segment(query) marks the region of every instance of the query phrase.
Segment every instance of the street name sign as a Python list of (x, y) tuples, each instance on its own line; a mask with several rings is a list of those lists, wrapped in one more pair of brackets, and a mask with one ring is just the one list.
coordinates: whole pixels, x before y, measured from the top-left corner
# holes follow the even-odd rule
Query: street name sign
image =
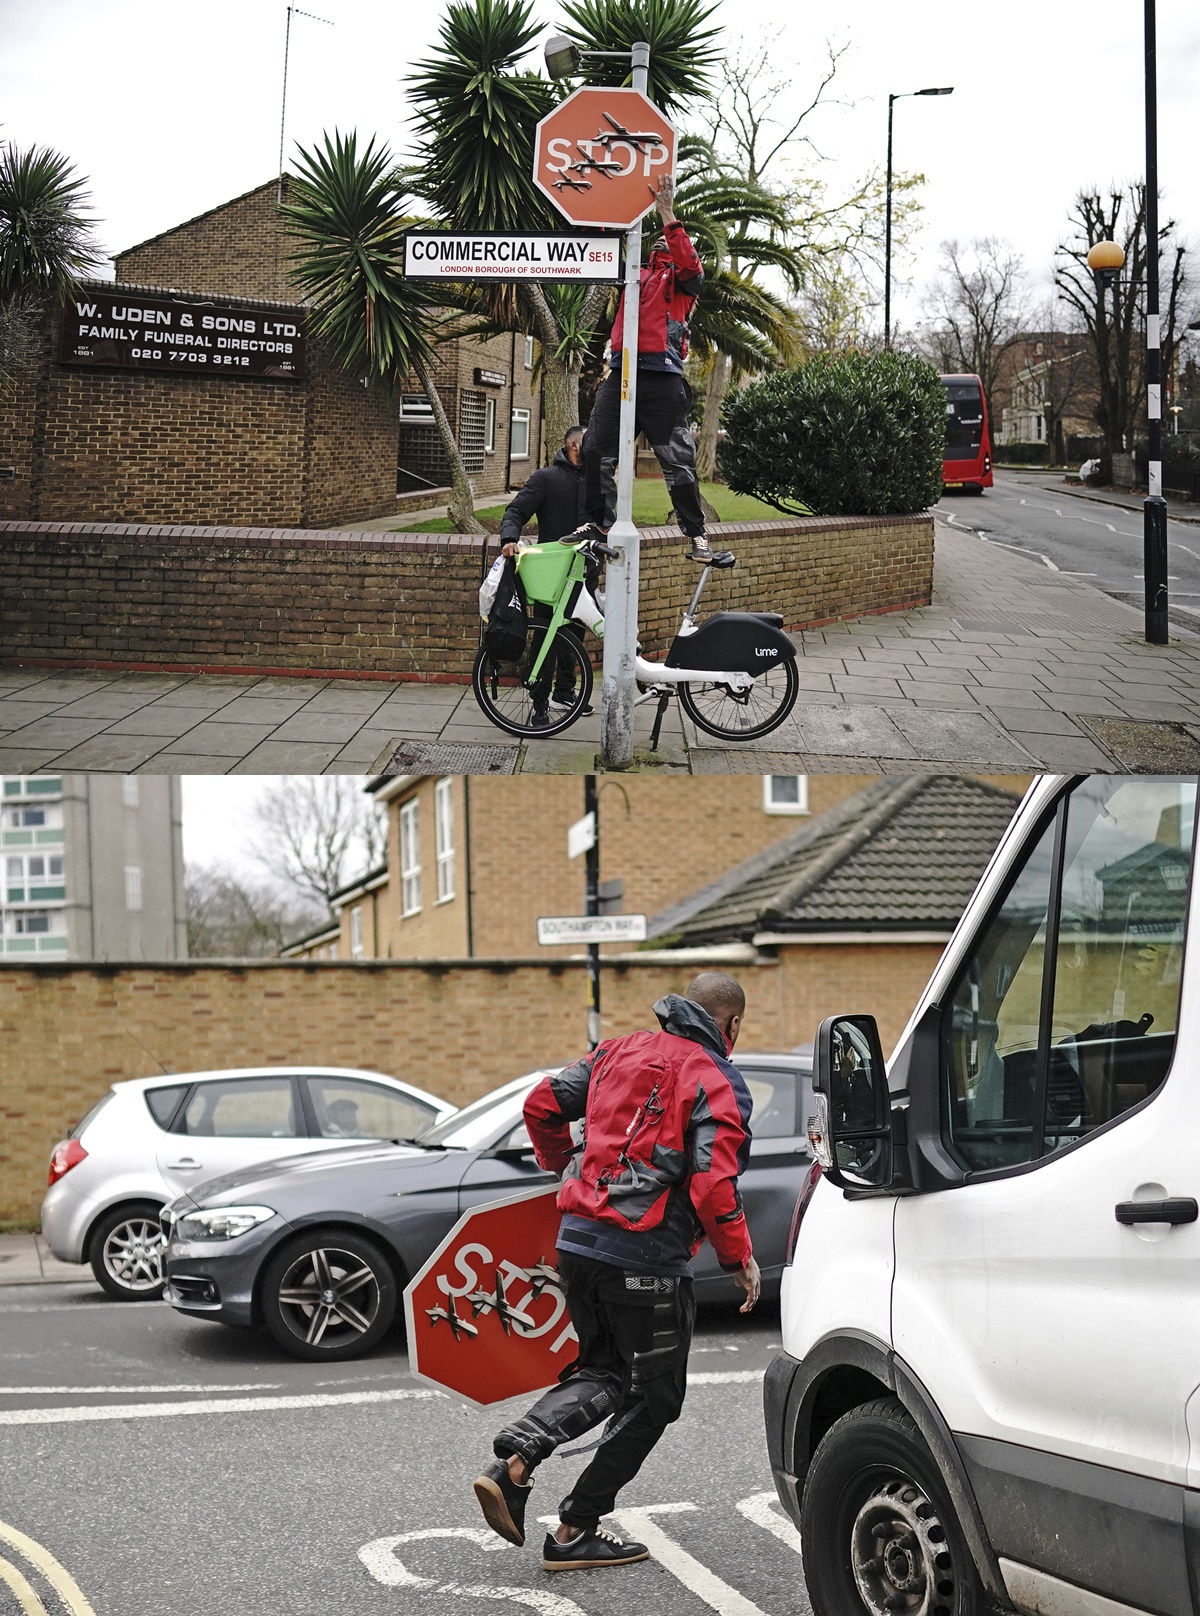
[(677, 147), (676, 130), (645, 94), (632, 88), (582, 88), (576, 91), (537, 124), (533, 181), (557, 209), (577, 225), (627, 230), (653, 207), (653, 188), (662, 176), (674, 176)]
[(607, 915), (567, 917), (539, 917), (537, 921), (537, 942), (543, 946), (569, 944), (591, 944), (644, 941), (647, 935), (647, 919), (645, 914), (617, 914)]
[(596, 816), (594, 811), (590, 811), (568, 828), (568, 858), (572, 860), (596, 846)]
[(447, 1388), (480, 1407), (530, 1394), (551, 1385), (576, 1356), (577, 1338), (567, 1313), (555, 1246), (560, 1220), (556, 1205), (557, 1183), (512, 1197), (480, 1204), (465, 1213), (404, 1292), (409, 1360), (414, 1378)]
[(620, 239), (596, 235), (475, 233), (465, 234), (441, 231), (409, 231), (404, 238), (404, 274), (406, 279), (445, 280), (618, 282), (621, 274)]

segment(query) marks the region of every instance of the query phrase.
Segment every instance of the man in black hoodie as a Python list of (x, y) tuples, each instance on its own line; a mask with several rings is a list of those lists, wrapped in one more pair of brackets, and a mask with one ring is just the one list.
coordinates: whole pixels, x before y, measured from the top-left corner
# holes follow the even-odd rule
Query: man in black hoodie
[(575, 531), (583, 521), (584, 480), (582, 466), (582, 448), (584, 428), (572, 425), (565, 434), (563, 446), (549, 466), (534, 471), (506, 508), (501, 526), (502, 554), (510, 557), (516, 554), (522, 529), (535, 515), (537, 519), (537, 543), (544, 544), (558, 540)]

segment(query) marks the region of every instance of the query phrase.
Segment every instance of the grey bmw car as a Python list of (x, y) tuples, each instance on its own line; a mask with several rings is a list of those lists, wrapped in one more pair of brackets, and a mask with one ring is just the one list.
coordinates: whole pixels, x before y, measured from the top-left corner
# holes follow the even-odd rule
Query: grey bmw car
[[(370, 1351), (394, 1325), (402, 1290), (468, 1207), (554, 1181), (537, 1164), (521, 1114), (525, 1095), (544, 1074), (539, 1071), (517, 1078), (431, 1127), (413, 1143), (363, 1144), (279, 1160), (210, 1180), (173, 1201), (164, 1211), (166, 1299), (179, 1313), (241, 1327), (265, 1327), (279, 1344), (297, 1357), (325, 1361), (355, 1357)], [(791, 1214), (809, 1161), (805, 1122), (811, 1110), (811, 1056), (745, 1053), (735, 1060), (753, 1096), (752, 1154), (740, 1188), (767, 1294), (778, 1292)], [(700, 1301), (733, 1300), (737, 1293), (706, 1245), (695, 1262), (696, 1294)]]

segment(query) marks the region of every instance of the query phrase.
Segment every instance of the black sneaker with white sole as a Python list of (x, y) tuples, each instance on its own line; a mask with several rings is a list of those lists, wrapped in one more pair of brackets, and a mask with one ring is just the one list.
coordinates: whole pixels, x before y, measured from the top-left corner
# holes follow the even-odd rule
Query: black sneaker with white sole
[(507, 1461), (501, 1459), (489, 1466), (474, 1482), (474, 1490), (489, 1527), (507, 1541), (521, 1548), (525, 1542), (524, 1522), (527, 1502), (532, 1488), (532, 1481), (521, 1484), (513, 1482)]
[(625, 1541), (600, 1526), (592, 1531), (582, 1530), (568, 1542), (562, 1544), (551, 1534), (547, 1534), (543, 1548), (543, 1568), (547, 1571), (597, 1568), (630, 1564), (649, 1559), (649, 1550), (645, 1545), (632, 1541)]

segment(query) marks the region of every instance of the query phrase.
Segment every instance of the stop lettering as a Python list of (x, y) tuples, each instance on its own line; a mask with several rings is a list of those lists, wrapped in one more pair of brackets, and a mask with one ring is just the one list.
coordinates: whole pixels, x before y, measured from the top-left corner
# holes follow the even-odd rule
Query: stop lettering
[(678, 136), (672, 125), (643, 93), (629, 88), (577, 90), (537, 125), (533, 178), (538, 187), (568, 219), (579, 225), (628, 229), (653, 207), (653, 189), (663, 176), (674, 177)]

